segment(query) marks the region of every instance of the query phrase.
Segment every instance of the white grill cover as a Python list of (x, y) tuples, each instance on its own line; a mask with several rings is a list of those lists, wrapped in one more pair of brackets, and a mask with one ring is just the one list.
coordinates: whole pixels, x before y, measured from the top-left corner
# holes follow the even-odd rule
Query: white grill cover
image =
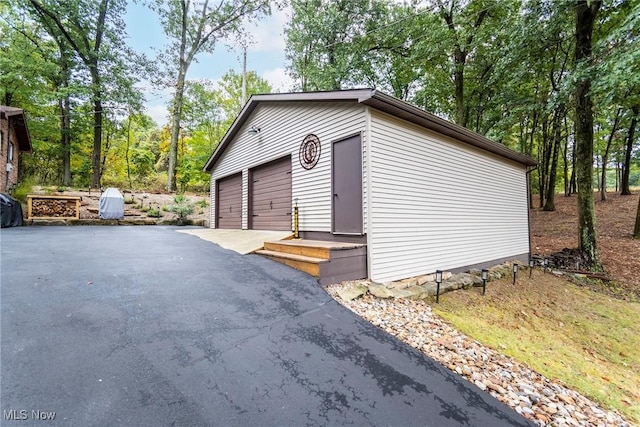
[(117, 188), (107, 188), (100, 197), (99, 204), (99, 217), (102, 219), (124, 219), (124, 198)]

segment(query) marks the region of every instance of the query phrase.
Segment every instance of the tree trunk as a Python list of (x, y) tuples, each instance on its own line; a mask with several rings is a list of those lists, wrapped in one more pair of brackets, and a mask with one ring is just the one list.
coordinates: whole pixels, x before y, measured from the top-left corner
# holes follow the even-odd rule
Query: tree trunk
[(576, 159), (577, 161), (576, 152), (576, 147), (575, 140), (572, 149), (572, 168), (570, 180), (569, 191), (569, 197), (571, 194), (575, 194), (577, 193), (576, 170)]
[(101, 188), (101, 163), (102, 129), (102, 107), (100, 94), (96, 94), (97, 98), (94, 98), (94, 129), (92, 159), (92, 175), (91, 188)]
[(569, 180), (568, 165), (568, 137), (564, 137), (563, 153), (562, 151), (563, 159), (563, 176), (564, 192), (565, 196), (569, 196), (570, 192)]
[[(597, 248), (597, 237), (596, 220), (592, 182), (593, 178), (593, 120), (592, 101), (590, 93), (590, 79), (587, 75), (576, 83), (575, 96), (576, 105), (575, 110), (576, 168), (578, 195), (578, 221), (579, 249), (584, 252), (587, 258), (588, 268), (594, 271), (602, 271)], [(592, 40), (593, 28), (597, 12), (602, 3), (600, 0), (579, 0), (576, 5), (576, 35), (575, 58), (577, 64), (590, 60), (592, 49)]]
[(173, 102), (170, 149), (169, 156), (168, 178), (167, 185), (167, 189), (170, 193), (176, 191), (177, 154), (178, 142), (180, 131), (184, 89), (185, 85), (186, 69), (182, 66), (177, 77), (176, 91)]
[(466, 61), (466, 54), (456, 45), (454, 56), (455, 63), (454, 64), (455, 69), (454, 72), (455, 93), (456, 111), (456, 120), (457, 124), (466, 127), (467, 122), (467, 118), (464, 95), (464, 69)]
[[(599, 177), (600, 173), (600, 169), (599, 165), (600, 165), (599, 161), (599, 157), (596, 155), (594, 155), (595, 167), (595, 175), (596, 179)], [(596, 183), (596, 189), (599, 193), (600, 189), (600, 183), (599, 178)]]
[(621, 195), (631, 195), (629, 179), (630, 179), (630, 175), (631, 157), (633, 146), (635, 130), (637, 124), (637, 120), (640, 110), (640, 106), (634, 106), (632, 109), (633, 114), (630, 126), (628, 131), (627, 142), (625, 153), (625, 160), (623, 166), (621, 185)]
[(107, 161), (108, 152), (110, 148), (110, 134), (108, 130), (108, 125), (106, 131), (105, 145), (102, 156), (101, 165), (101, 175), (106, 169), (106, 159)]
[(131, 175), (130, 170), (130, 165), (129, 154), (130, 150), (131, 132), (132, 112), (131, 114), (131, 110), (129, 113), (127, 129), (127, 134), (126, 147), (125, 156), (127, 173), (127, 177), (129, 185), (129, 189), (133, 188), (132, 187)]
[(167, 188), (170, 193), (176, 190), (177, 152), (179, 134), (180, 130), (184, 91), (186, 75), (191, 59), (195, 53), (193, 49), (190, 55), (186, 56), (187, 39), (189, 3), (183, 0), (180, 4), (180, 15), (181, 21), (180, 44), (178, 56), (179, 63), (177, 80), (176, 85), (176, 90), (173, 101), (173, 105), (171, 121), (171, 128)]
[(71, 186), (71, 170), (70, 168), (71, 158), (70, 141), (71, 143), (70, 132), (70, 97), (65, 95), (65, 98), (59, 102), (59, 104), (61, 115), (61, 120), (60, 124), (61, 128), (62, 157), (63, 165), (63, 177), (62, 182), (63, 186)]
[(241, 104), (244, 108), (244, 106), (247, 101), (247, 45), (243, 46), (243, 58), (242, 81)]
[[(526, 154), (531, 156), (533, 150), (535, 135), (535, 131), (537, 127), (538, 119), (537, 112), (534, 112), (533, 122), (532, 124), (530, 136), (530, 140)], [(533, 183), (531, 178), (529, 178), (529, 205), (530, 209), (533, 209)]]
[(617, 111), (615, 119), (610, 133), (608, 138), (606, 147), (605, 152), (602, 159), (602, 168), (600, 184), (601, 189), (600, 193), (601, 201), (607, 201), (607, 195), (606, 191), (607, 185), (606, 173), (609, 156), (610, 149), (612, 141), (618, 126), (619, 120), (622, 110), (620, 107)]
[(547, 197), (545, 205), (543, 209), (545, 211), (555, 211), (555, 190), (557, 173), (557, 169), (561, 139), (562, 116), (564, 115), (564, 107), (560, 106), (555, 112), (553, 122), (552, 153), (551, 166), (550, 164), (547, 192)]
[(548, 195), (546, 194), (547, 190), (548, 177), (549, 173), (550, 149), (551, 144), (549, 142), (549, 128), (548, 117), (546, 114), (542, 123), (542, 141), (540, 145), (540, 151), (539, 158), (541, 159), (541, 163), (539, 167), (539, 181), (540, 203), (540, 208), (543, 208)]
[(639, 199), (638, 208), (637, 210), (635, 224), (633, 235), (634, 239), (640, 239), (640, 197)]
[(64, 91), (65, 95), (59, 102), (60, 113), (61, 117), (60, 125), (62, 152), (62, 161), (63, 165), (62, 182), (63, 186), (71, 186), (71, 150), (70, 125), (71, 103), (68, 91), (71, 77), (71, 73), (68, 58), (68, 54), (63, 41), (56, 37), (60, 53), (60, 74), (61, 78), (60, 85)]

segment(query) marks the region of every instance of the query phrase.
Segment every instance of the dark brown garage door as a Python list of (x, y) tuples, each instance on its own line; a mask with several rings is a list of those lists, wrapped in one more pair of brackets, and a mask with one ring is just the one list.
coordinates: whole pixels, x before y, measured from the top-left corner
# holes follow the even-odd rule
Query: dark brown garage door
[(242, 174), (237, 174), (232, 176), (216, 181), (217, 187), (217, 193), (216, 212), (217, 218), (216, 227), (226, 229), (242, 229)]
[(291, 230), (291, 161), (291, 157), (286, 157), (257, 167), (251, 170), (250, 208), (250, 228), (262, 230)]

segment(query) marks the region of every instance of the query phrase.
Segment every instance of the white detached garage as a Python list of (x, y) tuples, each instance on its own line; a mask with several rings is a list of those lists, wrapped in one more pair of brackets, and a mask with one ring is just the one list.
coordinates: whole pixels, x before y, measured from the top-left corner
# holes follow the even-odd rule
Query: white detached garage
[(372, 280), (382, 282), (431, 273), (437, 269), (453, 271), (493, 264), (510, 259), (527, 259), (530, 254), (527, 171), (537, 163), (529, 157), (372, 88), (342, 91), (256, 95), (251, 97), (203, 169), (211, 174), (211, 227), (219, 228), (293, 230), (293, 206), (298, 205), (300, 237), (308, 239), (366, 245), (366, 273)]

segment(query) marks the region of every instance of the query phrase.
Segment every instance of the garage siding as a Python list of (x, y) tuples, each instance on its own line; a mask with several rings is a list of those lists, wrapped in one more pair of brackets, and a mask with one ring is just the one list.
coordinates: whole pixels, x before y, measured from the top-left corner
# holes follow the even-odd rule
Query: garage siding
[[(291, 154), (292, 172), (292, 200), (298, 199), (300, 231), (331, 232), (331, 142), (364, 131), (365, 127), (365, 107), (356, 103), (344, 102), (264, 102), (257, 106), (215, 165), (212, 172), (212, 180), (243, 170), (243, 228), (248, 227), (248, 179), (249, 169)], [(310, 133), (315, 134), (321, 140), (321, 153), (319, 162), (312, 170), (306, 170), (300, 165), (298, 151), (303, 138)], [(247, 131), (253, 124), (261, 129), (259, 135), (248, 135)], [(366, 206), (366, 198), (362, 205)]]
[(437, 269), (447, 270), (529, 253), (526, 167), (474, 148), (380, 112), (371, 109), (370, 175), (369, 201), (371, 211), (369, 229), (369, 251), (372, 279), (376, 281), (389, 281), (433, 272)]

